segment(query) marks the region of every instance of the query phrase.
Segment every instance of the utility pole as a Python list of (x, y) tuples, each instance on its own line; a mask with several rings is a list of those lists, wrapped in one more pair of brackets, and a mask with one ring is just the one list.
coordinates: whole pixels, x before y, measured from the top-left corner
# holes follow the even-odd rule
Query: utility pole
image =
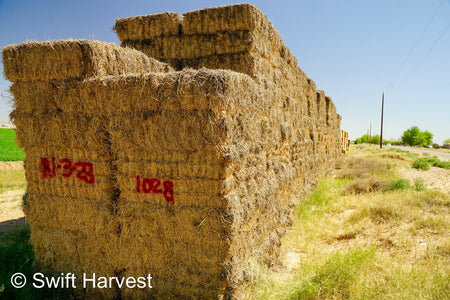
[(370, 142), (371, 144), (371, 135), (372, 123), (370, 123), (369, 137)]
[(383, 140), (383, 120), (384, 104), (384, 93), (383, 91), (382, 98), (382, 102), (381, 119), (381, 125), (380, 142), (380, 149), (382, 148)]

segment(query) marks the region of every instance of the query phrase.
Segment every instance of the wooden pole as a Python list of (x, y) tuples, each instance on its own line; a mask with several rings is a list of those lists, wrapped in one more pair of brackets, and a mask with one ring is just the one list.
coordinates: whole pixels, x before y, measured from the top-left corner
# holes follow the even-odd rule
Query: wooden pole
[(384, 105), (384, 93), (383, 91), (382, 98), (382, 102), (381, 119), (381, 125), (380, 142), (380, 149), (382, 148), (383, 140), (383, 121)]

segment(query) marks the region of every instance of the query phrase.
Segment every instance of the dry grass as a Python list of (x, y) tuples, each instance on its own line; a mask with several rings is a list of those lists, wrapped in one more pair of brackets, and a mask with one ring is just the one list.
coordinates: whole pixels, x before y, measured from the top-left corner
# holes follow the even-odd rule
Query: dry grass
[(25, 189), (26, 186), (25, 173), (23, 169), (19, 170), (14, 170), (0, 171), (0, 194), (8, 191)]
[[(243, 299), (446, 299), (450, 291), (450, 222), (449, 218), (450, 206), (450, 195), (447, 191), (432, 189), (417, 191), (412, 187), (401, 189), (369, 190), (362, 193), (348, 193), (347, 189), (359, 181), (359, 176), (367, 178), (379, 178), (393, 182), (401, 181), (396, 171), (410, 163), (407, 155), (378, 149), (370, 148), (357, 149), (353, 148), (334, 178), (326, 178), (320, 181), (316, 189), (307, 200), (300, 204), (294, 225), (283, 240), (281, 260), (282, 264), (274, 269), (260, 267), (258, 281), (242, 293)], [(386, 168), (387, 163), (391, 165), (390, 169)]]

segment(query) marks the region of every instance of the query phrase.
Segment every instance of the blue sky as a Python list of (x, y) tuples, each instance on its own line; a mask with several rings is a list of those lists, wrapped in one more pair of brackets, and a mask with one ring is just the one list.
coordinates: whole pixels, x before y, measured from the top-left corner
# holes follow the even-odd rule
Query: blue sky
[[(301, 68), (315, 81), (318, 88), (324, 90), (333, 100), (343, 118), (341, 128), (348, 131), (352, 140), (366, 133), (372, 122), (372, 134), (378, 133), (380, 126), (381, 96), (385, 91), (385, 138), (399, 138), (404, 130), (416, 125), (422, 130), (428, 130), (434, 134), (434, 141), (440, 143), (450, 137), (450, 0), (384, 0), (372, 1), (350, 0), (300, 0), (296, 1), (248, 1), (261, 9), (269, 18), (297, 59)], [(170, 11), (181, 13), (191, 10), (220, 5), (239, 3), (243, 1), (166, 1), (120, 0), (105, 1), (95, 0), (62, 1), (58, 0), (0, 0), (0, 48), (30, 40), (41, 41), (72, 38), (91, 39), (120, 43), (112, 29), (116, 18)], [(10, 83), (2, 77), (0, 81), (0, 121), (7, 121), (10, 109), (7, 92)]]

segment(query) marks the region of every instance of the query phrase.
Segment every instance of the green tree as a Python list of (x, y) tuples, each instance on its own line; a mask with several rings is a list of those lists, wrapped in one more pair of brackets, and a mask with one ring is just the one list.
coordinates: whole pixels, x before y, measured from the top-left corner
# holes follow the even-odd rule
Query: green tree
[(368, 143), (369, 143), (369, 138), (367, 134), (364, 135), (360, 137), (355, 140), (355, 144)]
[(373, 144), (379, 144), (380, 142), (380, 135), (375, 135), (371, 137), (370, 143)]
[(444, 140), (443, 144), (450, 144), (450, 138), (449, 138), (445, 140)]
[(360, 137), (355, 140), (355, 144), (368, 143), (375, 144), (379, 144), (380, 140), (380, 136), (379, 135), (375, 135), (371, 137), (370, 137), (366, 134)]
[(428, 131), (421, 132), (419, 128), (416, 125), (405, 131), (404, 132), (401, 138), (403, 142), (404, 143), (408, 145), (414, 146), (416, 145), (421, 146), (425, 146), (433, 143), (432, 142), (433, 135)]
[(418, 137), (417, 140), (417, 145), (422, 146), (430, 145), (434, 142), (432, 142), (433, 135), (428, 131), (423, 131), (425, 132), (420, 132)]

